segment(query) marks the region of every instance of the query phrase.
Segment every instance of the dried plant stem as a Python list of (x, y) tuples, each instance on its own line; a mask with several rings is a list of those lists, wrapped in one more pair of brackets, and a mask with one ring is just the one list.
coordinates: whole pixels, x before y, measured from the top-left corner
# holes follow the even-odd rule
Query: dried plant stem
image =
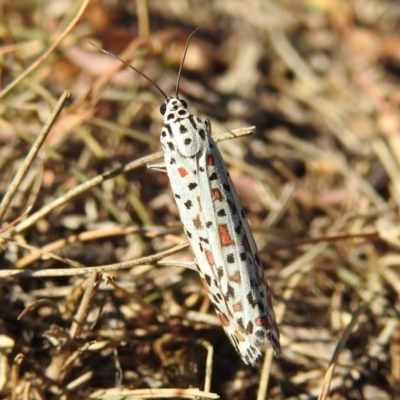
[(269, 377), (271, 374), (271, 369), (273, 358), (273, 350), (272, 348), (268, 348), (266, 352), (261, 373), (260, 382), (257, 395), (257, 400), (267, 400), (268, 385), (269, 381)]
[(64, 106), (66, 101), (71, 95), (70, 91), (65, 91), (58, 101), (56, 106), (36, 140), (18, 171), (10, 184), (8, 189), (2, 200), (0, 207), (0, 224), (2, 219), (19, 186), (25, 176), (37, 154), (47, 137), (58, 116), (61, 112)]
[(184, 243), (162, 252), (149, 256), (125, 262), (101, 266), (67, 269), (52, 269), (36, 271), (32, 271), (26, 270), (22, 271), (10, 270), (0, 270), (0, 279), (14, 276), (21, 277), (32, 277), (36, 278), (70, 276), (86, 276), (95, 271), (104, 272), (127, 269), (135, 266), (149, 264), (153, 264), (157, 261), (163, 258), (176, 253), (183, 249), (187, 248), (190, 244)]

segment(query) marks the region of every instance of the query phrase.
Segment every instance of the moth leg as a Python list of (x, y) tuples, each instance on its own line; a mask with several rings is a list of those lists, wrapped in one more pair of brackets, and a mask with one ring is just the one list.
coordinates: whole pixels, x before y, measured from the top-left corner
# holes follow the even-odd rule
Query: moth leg
[(162, 172), (166, 172), (165, 162), (159, 162), (155, 163), (151, 163), (147, 164), (147, 168), (158, 171)]

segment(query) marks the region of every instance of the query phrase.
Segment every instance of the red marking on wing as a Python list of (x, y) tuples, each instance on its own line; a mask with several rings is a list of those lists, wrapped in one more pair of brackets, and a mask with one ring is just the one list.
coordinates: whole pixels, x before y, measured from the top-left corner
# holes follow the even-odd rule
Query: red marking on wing
[(237, 303), (233, 305), (233, 309), (235, 312), (239, 312), (243, 310), (242, 304), (240, 303), (241, 302)]
[(222, 224), (224, 225), (219, 225), (218, 227), (220, 239), (223, 246), (228, 246), (233, 244), (233, 241), (230, 236), (228, 228), (226, 224)]
[(245, 339), (242, 334), (238, 331), (235, 331), (235, 335), (237, 336), (238, 340), (243, 342), (244, 340), (245, 342)]
[(214, 257), (212, 253), (210, 251), (206, 250), (205, 253), (207, 260), (210, 265), (214, 265), (215, 263)]
[(181, 177), (185, 177), (188, 173), (186, 169), (182, 167), (179, 167), (178, 170), (178, 172)]
[(241, 282), (241, 278), (239, 273), (237, 270), (233, 275), (229, 276), (229, 279), (234, 282), (239, 283)]
[(223, 199), (223, 197), (219, 189), (215, 188), (216, 189), (212, 189), (212, 193), (215, 199), (215, 200), (222, 201)]
[(227, 318), (224, 316), (220, 314), (218, 316), (222, 325), (225, 326), (229, 326), (230, 324)]
[(215, 161), (214, 156), (210, 155), (208, 155), (207, 158), (207, 165), (215, 165)]
[(268, 317), (267, 316), (263, 316), (263, 317), (256, 318), (255, 322), (257, 326), (262, 326), (268, 330), (270, 330), (272, 327), (271, 323)]

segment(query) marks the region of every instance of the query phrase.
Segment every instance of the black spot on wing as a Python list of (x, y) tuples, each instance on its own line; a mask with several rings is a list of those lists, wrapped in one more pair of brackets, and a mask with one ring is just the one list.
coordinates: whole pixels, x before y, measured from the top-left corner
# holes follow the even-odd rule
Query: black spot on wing
[(253, 296), (252, 292), (250, 291), (247, 295), (246, 297), (248, 301), (248, 303), (252, 306), (250, 307), (255, 308), (257, 305), (257, 303)]
[(213, 172), (209, 177), (210, 182), (211, 181), (219, 179), (218, 178), (217, 174), (215, 173), (217, 172)]
[(172, 133), (172, 129), (170, 125), (171, 124), (165, 124), (164, 123), (163, 128), (164, 133), (166, 129), (167, 130), (170, 137), (174, 136), (173, 135)]
[(237, 213), (237, 208), (233, 201), (232, 201), (228, 199), (227, 200), (227, 201), (232, 213), (232, 215), (236, 215)]
[(226, 296), (227, 298), (234, 297), (234, 290), (232, 286), (228, 284), (227, 290), (226, 292)]
[(221, 217), (225, 217), (226, 215), (226, 213), (224, 209), (220, 209), (217, 213), (218, 216)]
[(238, 325), (241, 329), (243, 332), (245, 329), (244, 325), (243, 320), (242, 318), (238, 318), (237, 321)]
[(187, 133), (187, 128), (182, 124), (180, 124), (179, 129), (181, 134)]
[(234, 229), (236, 234), (239, 235), (241, 233), (242, 229), (242, 223), (240, 222), (237, 227), (236, 225)]
[(234, 256), (231, 252), (231, 254), (228, 254), (226, 258), (226, 259), (229, 264), (233, 264), (235, 261)]
[(197, 130), (197, 126), (193, 115), (189, 115), (188, 119), (193, 127), (193, 128)]

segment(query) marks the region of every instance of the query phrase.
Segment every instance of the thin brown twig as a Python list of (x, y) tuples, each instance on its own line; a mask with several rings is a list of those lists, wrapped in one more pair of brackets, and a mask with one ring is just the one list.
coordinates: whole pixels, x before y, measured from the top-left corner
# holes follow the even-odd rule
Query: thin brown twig
[(322, 236), (314, 238), (302, 239), (298, 240), (294, 240), (289, 243), (281, 245), (268, 246), (268, 251), (272, 252), (284, 249), (291, 249), (300, 247), (306, 245), (323, 242), (329, 242), (333, 243), (337, 241), (349, 240), (356, 239), (361, 239), (370, 240), (379, 239), (379, 234), (378, 230), (373, 232), (347, 233), (338, 233), (338, 234)]
[(38, 271), (22, 270), (24, 271), (13, 270), (0, 270), (0, 279), (12, 277), (29, 277), (36, 278), (70, 276), (86, 276), (94, 271), (103, 272), (122, 270), (131, 268), (135, 266), (149, 264), (153, 264), (157, 261), (163, 258), (176, 253), (188, 247), (189, 243), (184, 243), (162, 252), (149, 256), (125, 262), (101, 266), (91, 266), (82, 268), (66, 269), (51, 269)]
[[(133, 226), (131, 227), (115, 227), (104, 229), (99, 229), (70, 235), (67, 238), (59, 239), (40, 248), (29, 247), (32, 253), (18, 260), (16, 264), (16, 268), (22, 269), (26, 267), (44, 256), (49, 257), (53, 257), (53, 252), (68, 245), (75, 243), (78, 243), (116, 236), (123, 235), (127, 235), (133, 233), (143, 232), (145, 231), (141, 228)], [(20, 242), (15, 241), (15, 245), (20, 245)], [(20, 246), (27, 248), (24, 243)], [(69, 264), (64, 257), (63, 261)], [(77, 267), (81, 267), (83, 265), (74, 265)]]
[(85, 284), (86, 287), (80, 303), (79, 304), (79, 308), (77, 312), (69, 330), (70, 339), (74, 339), (75, 337), (79, 337), (88, 316), (92, 302), (97, 291), (100, 283), (100, 274), (98, 271), (94, 271), (86, 281)]

